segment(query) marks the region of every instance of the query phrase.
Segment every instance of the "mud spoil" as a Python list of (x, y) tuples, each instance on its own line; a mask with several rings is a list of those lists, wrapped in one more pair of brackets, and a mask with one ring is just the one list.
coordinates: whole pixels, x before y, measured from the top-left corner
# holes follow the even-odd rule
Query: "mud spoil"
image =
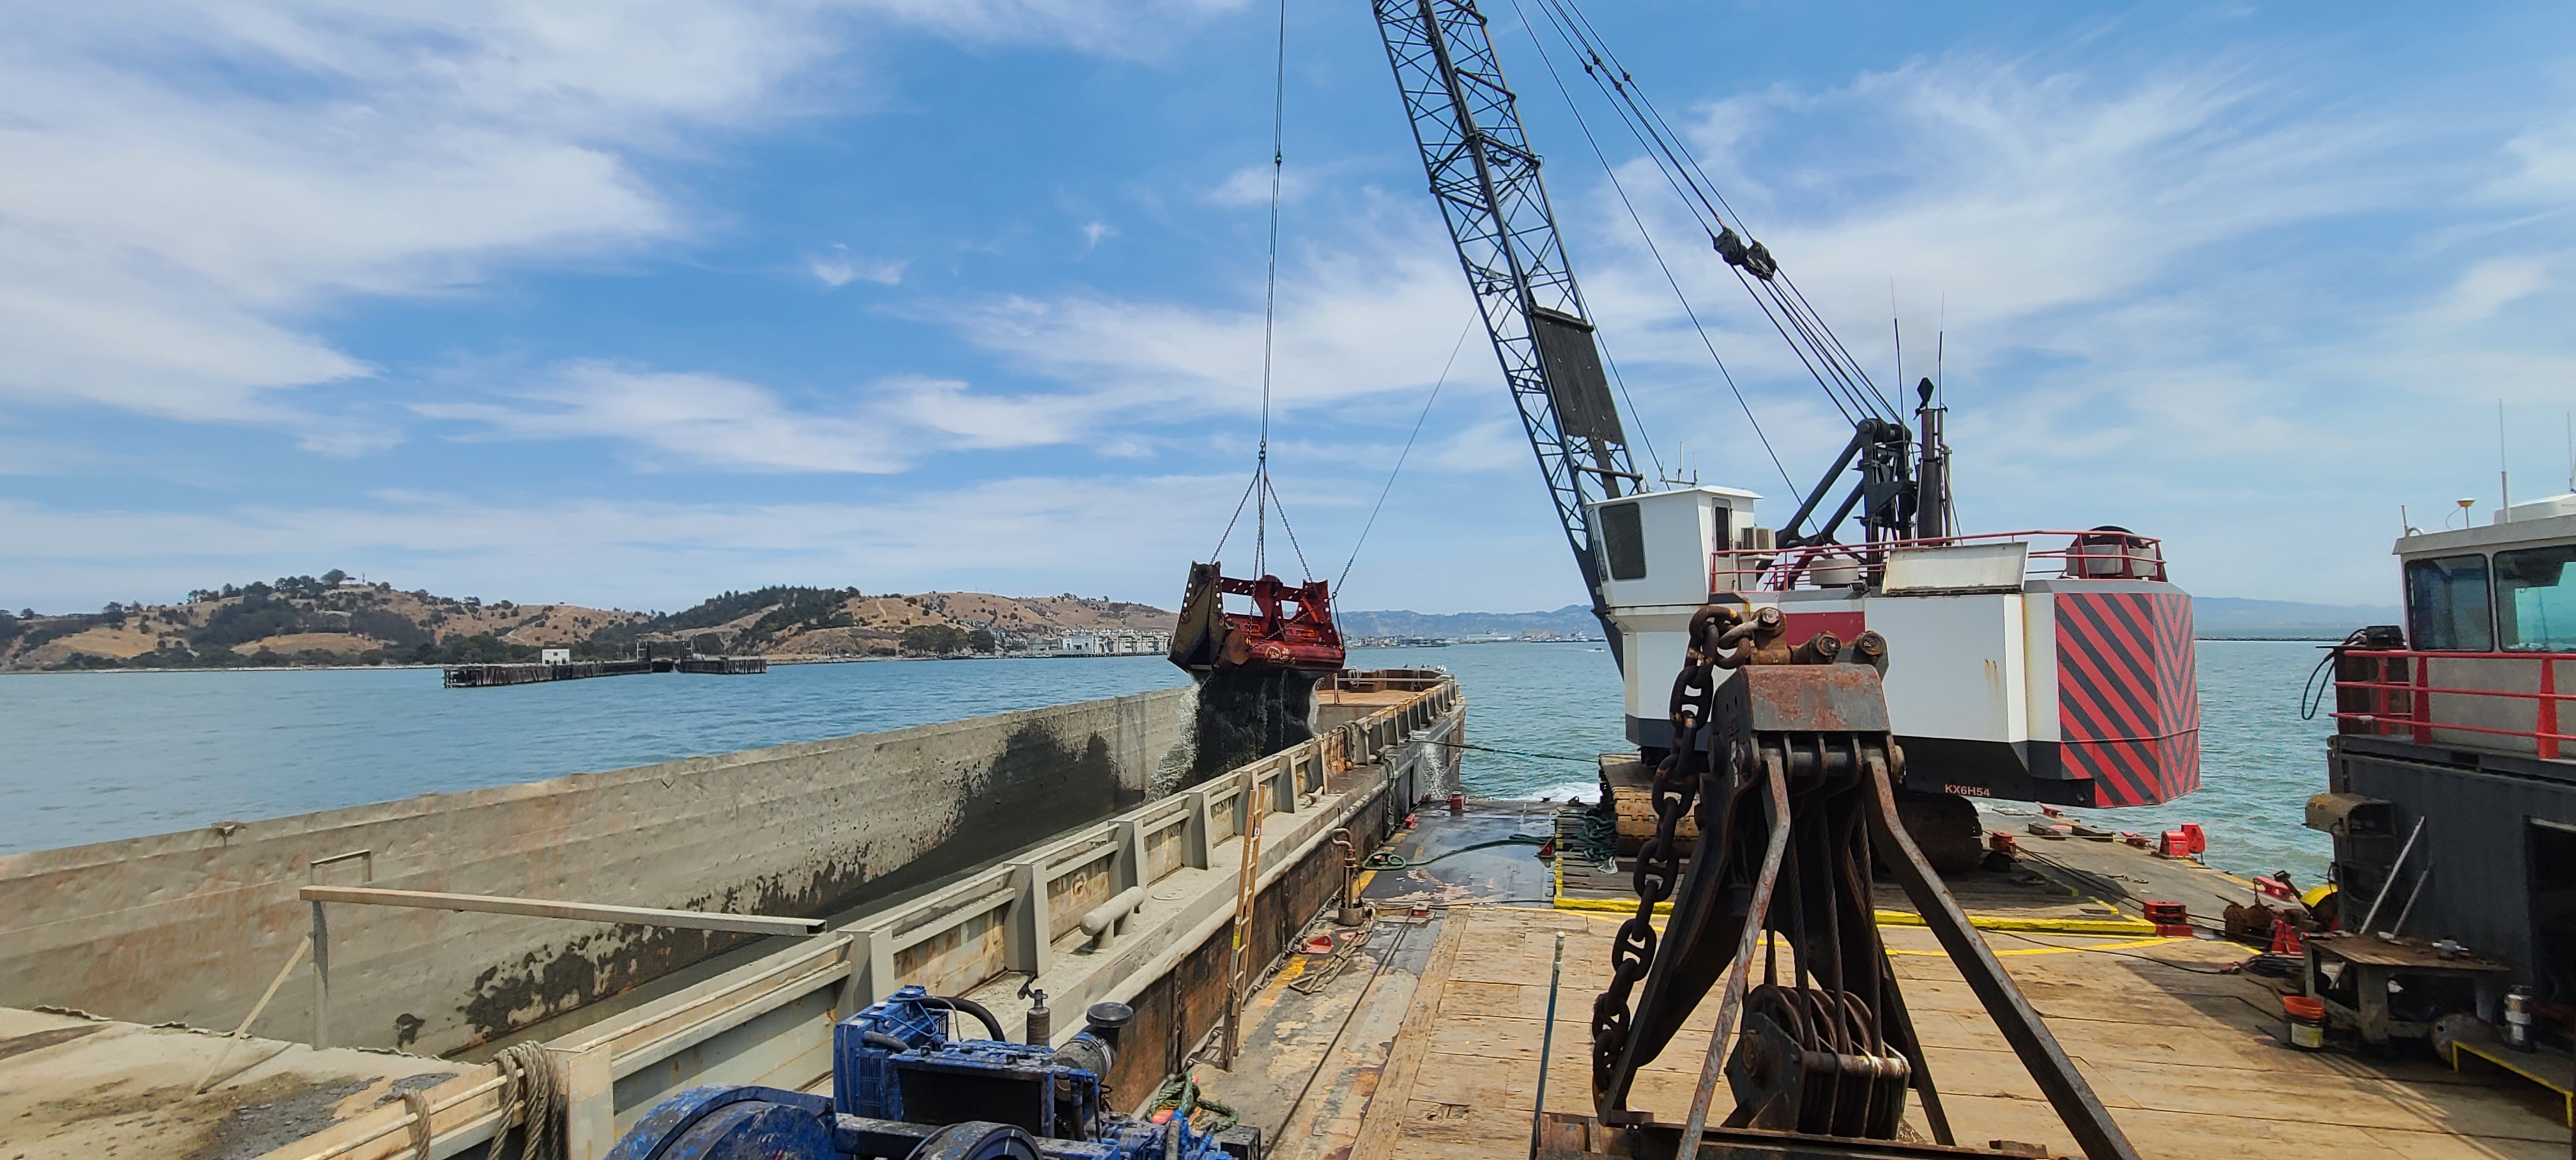
[(94, 1025), (57, 1028), (8, 1038), (0, 1039), (0, 1059), (79, 1039), (103, 1030), (105, 1025)]
[[(110, 1081), (77, 1098), (44, 1102), (30, 1113), (55, 1129), (42, 1138), (17, 1138), (2, 1146), (13, 1156), (36, 1157), (107, 1155), (120, 1151), (116, 1144), (150, 1140), (149, 1154), (197, 1160), (250, 1160), (335, 1125), (342, 1101), (382, 1081), (378, 1078), (355, 1078), (318, 1085), (301, 1076), (281, 1075), (237, 1087), (221, 1086), (203, 1095), (191, 1095), (185, 1085), (153, 1086), (129, 1078)], [(450, 1077), (441, 1074), (424, 1077), (436, 1083)]]
[(1313, 738), (1314, 686), (1323, 674), (1315, 671), (1220, 669), (1195, 675), (1199, 683), (1193, 732), (1192, 761), (1185, 785), (1194, 785)]
[[(250, 1160), (327, 1129), (337, 1122), (340, 1101), (371, 1086), (376, 1080), (356, 1079), (307, 1087), (291, 1077), (277, 1077), (238, 1091), (231, 1114), (216, 1122), (204, 1143), (188, 1155), (188, 1160)], [(442, 1083), (448, 1076), (433, 1077)]]

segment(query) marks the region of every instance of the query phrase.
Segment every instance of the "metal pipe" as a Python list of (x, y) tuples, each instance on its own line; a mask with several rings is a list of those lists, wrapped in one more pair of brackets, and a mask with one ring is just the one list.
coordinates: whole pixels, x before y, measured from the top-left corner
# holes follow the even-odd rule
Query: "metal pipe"
[(300, 898), (318, 905), (323, 902), (352, 903), (564, 919), (595, 922), (713, 930), (768, 935), (810, 935), (820, 933), (826, 924), (823, 919), (730, 914), (481, 895), (369, 888), (310, 885), (299, 888)]
[(1080, 929), (1095, 939), (1095, 948), (1105, 948), (1112, 942), (1116, 928), (1131, 914), (1140, 908), (1146, 899), (1146, 890), (1140, 886), (1126, 889), (1082, 916), (1079, 922)]
[(920, 1001), (923, 1006), (934, 1007), (943, 1007), (974, 1018), (989, 1031), (993, 1040), (999, 1042), (1009, 1042), (997, 1017), (987, 1008), (975, 1001), (961, 997), (943, 996), (928, 996)]
[(1564, 932), (1556, 932), (1550, 984), (1534, 1104), (1529, 1156), (1534, 1160), (1540, 1146), (1544, 1117), (1546, 1085), (1552, 1047), (1552, 1036), (1557, 1007), (1565, 938)]
[(1768, 845), (1749, 905), (1742, 933), (1695, 1090), (1681, 1145), (1694, 1157), (1704, 1136), (1716, 1082), (1723, 1073), (1724, 1046), (1746, 992), (1753, 953), (1761, 936), (1788, 842), (1791, 825), (1790, 805), (1782, 762), (1763, 758), (1768, 774), (1772, 821)]
[(2365, 916), (2360, 926), (2354, 929), (2356, 934), (2368, 934), (2376, 916), (2390, 893), (2397, 878), (2422, 831), (2428, 819), (2420, 816), (2409, 837), (2389, 870), (2387, 879)]
[(192, 1090), (192, 1094), (202, 1094), (211, 1083), (232, 1051), (300, 963), (307, 952), (309, 944), (300, 940), (295, 945), (289, 959), (226, 1042), (224, 1047), (199, 1082)]
[(2387, 933), (2395, 935), (2400, 932), (2420, 896), (2422, 890), (2436, 864), (2429, 857), (2427, 864), (2419, 873), (2407, 900)]

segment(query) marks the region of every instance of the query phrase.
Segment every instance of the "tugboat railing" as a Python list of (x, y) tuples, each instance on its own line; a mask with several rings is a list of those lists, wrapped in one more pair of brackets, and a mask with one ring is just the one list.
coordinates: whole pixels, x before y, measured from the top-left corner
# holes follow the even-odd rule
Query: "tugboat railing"
[[(2576, 742), (2576, 734), (2562, 732), (2559, 703), (2576, 700), (2576, 692), (2560, 692), (2557, 686), (2557, 667), (2576, 663), (2576, 652), (2490, 651), (2486, 652), (2341, 648), (2336, 676), (2337, 711), (2331, 714), (2342, 732), (2383, 735), (2404, 734), (2417, 744), (2433, 744), (2437, 730), (2530, 740), (2538, 757), (2553, 759), (2563, 756), (2565, 742)], [(2432, 668), (2435, 661), (2521, 662), (2535, 666), (2531, 690), (2433, 684)], [(2476, 724), (2436, 715), (2433, 699), (2436, 695), (2534, 702), (2533, 725), (2528, 729)]]
[(2063, 539), (2063, 545), (2044, 549), (2035, 544), (2026, 556), (2025, 579), (2168, 581), (2160, 540), (2112, 527), (2084, 530), (2029, 530), (1866, 542), (1857, 544), (1825, 543), (1785, 549), (1737, 548), (1711, 553), (1711, 591), (1773, 591), (1844, 586), (1821, 578), (1843, 571), (1878, 582), (1890, 557), (1897, 552)]

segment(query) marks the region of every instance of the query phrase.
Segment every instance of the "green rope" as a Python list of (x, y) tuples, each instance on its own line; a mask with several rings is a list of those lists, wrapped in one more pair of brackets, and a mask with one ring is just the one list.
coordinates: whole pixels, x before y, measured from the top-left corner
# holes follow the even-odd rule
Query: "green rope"
[(1573, 806), (1560, 811), (1558, 815), (1558, 833), (1563, 849), (1570, 846), (1582, 859), (1598, 865), (1615, 864), (1617, 856), (1617, 835), (1615, 818), (1589, 806)]
[(1195, 1081), (1185, 1076), (1175, 1075), (1166, 1080), (1156, 1091), (1148, 1106), (1148, 1116), (1166, 1110), (1174, 1111), (1175, 1118), (1191, 1118), (1203, 1111), (1213, 1116), (1207, 1123), (1201, 1124), (1194, 1118), (1190, 1120), (1193, 1131), (1203, 1135), (1226, 1131), (1239, 1123), (1239, 1112), (1228, 1104), (1204, 1097)]

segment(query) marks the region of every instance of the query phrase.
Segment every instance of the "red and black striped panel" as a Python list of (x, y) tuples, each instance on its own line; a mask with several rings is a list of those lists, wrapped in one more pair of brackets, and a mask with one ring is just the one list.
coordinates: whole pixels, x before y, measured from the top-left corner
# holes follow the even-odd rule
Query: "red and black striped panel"
[(2198, 708), (2190, 599), (2182, 593), (2060, 591), (2056, 595), (2061, 763), (2069, 776), (2094, 780), (2096, 806), (2154, 805), (2197, 789), (2199, 783)]

